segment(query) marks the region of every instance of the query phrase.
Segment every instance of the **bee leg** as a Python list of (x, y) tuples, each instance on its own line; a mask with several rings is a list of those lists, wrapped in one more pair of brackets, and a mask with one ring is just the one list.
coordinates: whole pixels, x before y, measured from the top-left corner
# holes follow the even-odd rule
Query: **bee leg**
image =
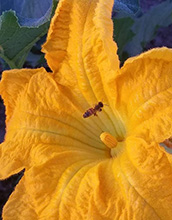
[(94, 115), (94, 116), (98, 116), (95, 112)]

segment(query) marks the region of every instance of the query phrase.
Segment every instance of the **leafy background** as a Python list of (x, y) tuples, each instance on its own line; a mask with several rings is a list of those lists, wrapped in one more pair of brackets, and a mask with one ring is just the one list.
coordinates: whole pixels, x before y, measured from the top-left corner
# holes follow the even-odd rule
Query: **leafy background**
[[(44, 1), (40, 0), (0, 0), (0, 77), (3, 70), (14, 68), (37, 68), (43, 65), (49, 72), (50, 70), (44, 58), (44, 55), (41, 51), (41, 45), (45, 42), (48, 29), (51, 18), (58, 3), (58, 0), (48, 0)], [(128, 57), (134, 56), (155, 47), (166, 46), (172, 48), (172, 0), (116, 0), (114, 6), (112, 14), (112, 18), (114, 25), (114, 39), (118, 45), (118, 54), (122, 65)], [(0, 182), (0, 217), (2, 208), (11, 193), (25, 171), (21, 171), (20, 173), (13, 176), (6, 180)], [(0, 100), (0, 142), (3, 142), (5, 131), (5, 108), (1, 99)]]

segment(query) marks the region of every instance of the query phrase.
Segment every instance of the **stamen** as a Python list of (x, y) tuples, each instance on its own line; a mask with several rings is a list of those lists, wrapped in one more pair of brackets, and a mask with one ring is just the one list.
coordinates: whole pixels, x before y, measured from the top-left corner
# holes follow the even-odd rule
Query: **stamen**
[(110, 134), (107, 132), (103, 132), (100, 136), (101, 141), (109, 148), (112, 149), (110, 148), (115, 148), (117, 146), (118, 142), (115, 137), (114, 137)]

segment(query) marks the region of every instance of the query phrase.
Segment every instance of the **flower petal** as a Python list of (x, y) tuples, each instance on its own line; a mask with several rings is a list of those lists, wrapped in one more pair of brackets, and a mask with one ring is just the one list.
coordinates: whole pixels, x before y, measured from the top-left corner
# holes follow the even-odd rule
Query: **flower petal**
[[(0, 145), (0, 179), (5, 179), (9, 177), (14, 174), (18, 173), (25, 168), (23, 161), (24, 159), (28, 157), (28, 151), (24, 148), (22, 144), (18, 141), (17, 140), (13, 142), (12, 140), (10, 141), (6, 141), (1, 144)], [(26, 155), (27, 157), (25, 157)]]
[(71, 220), (75, 219), (85, 220), (88, 215), (90, 219), (98, 219), (107, 220), (114, 219), (127, 214), (127, 207), (125, 211), (125, 200), (122, 195), (122, 193), (119, 189), (119, 183), (116, 182), (112, 171), (113, 167), (113, 160), (96, 161), (96, 155), (90, 159), (87, 154), (79, 153), (81, 154), (67, 152), (66, 156), (60, 154), (46, 162), (45, 164), (33, 167), (25, 172), (24, 178), (21, 181), (5, 206), (4, 210), (3, 219), (11, 219), (15, 216), (19, 219), (25, 219), (26, 215), (30, 213), (35, 220), (39, 218), (35, 215), (42, 219), (62, 220), (66, 219)]
[[(96, 154), (73, 151), (67, 149), (60, 153), (55, 155), (45, 163), (37, 166), (33, 166), (28, 170), (25, 171), (24, 177), (16, 188), (16, 189), (12, 196), (11, 196), (4, 209), (4, 220), (8, 219), (12, 219), (13, 216), (18, 217), (18, 219), (25, 219), (27, 214), (31, 212), (31, 216), (35, 216), (34, 220), (39, 218), (36, 215), (43, 219), (62, 219), (58, 217), (60, 214), (59, 209), (60, 203), (64, 200), (66, 200), (64, 195), (63, 195), (70, 182), (75, 176), (80, 177), (79, 173), (83, 174), (90, 167), (97, 163), (98, 156)], [(70, 199), (68, 202), (70, 202), (72, 207), (73, 200)], [(71, 190), (76, 190), (75, 185), (72, 185), (73, 189)], [(23, 210), (23, 206), (25, 207)], [(72, 198), (72, 192), (71, 195)]]
[(26, 190), (25, 183), (25, 177), (24, 175), (18, 184), (15, 188), (14, 192), (11, 194), (7, 202), (3, 208), (3, 212), (2, 215), (4, 220), (11, 220), (15, 219), (20, 220), (24, 219), (31, 220), (37, 220), (38, 218), (36, 211), (34, 208), (32, 199)]
[(172, 115), (172, 107), (171, 109), (172, 101), (172, 50), (165, 48), (157, 48), (144, 53), (137, 57), (129, 59), (125, 64), (119, 73), (115, 81), (111, 86), (114, 85), (114, 93), (116, 93), (116, 107), (120, 113), (127, 126), (128, 135), (137, 134), (141, 137), (150, 142), (155, 141), (159, 143), (170, 137), (172, 133), (172, 125), (171, 121)]
[[(111, 159), (104, 159), (98, 160), (99, 156), (90, 152), (83, 152), (68, 150), (64, 148), (63, 153), (56, 153), (46, 162), (39, 165), (38, 164), (25, 171), (24, 177), (21, 181), (5, 206), (3, 219), (13, 219), (16, 215), (19, 220), (25, 219), (28, 213), (35, 219), (49, 219), (70, 220), (77, 219), (84, 220), (88, 218), (91, 219), (110, 220), (117, 219), (150, 219), (157, 220), (159, 219), (170, 220), (172, 213), (171, 205), (172, 193), (171, 182), (172, 184), (172, 168), (166, 155), (157, 144), (149, 146), (144, 140), (135, 137), (131, 137), (126, 139), (126, 151), (122, 152), (119, 157)], [(150, 155), (145, 154), (148, 147), (150, 151)]]
[(111, 109), (111, 100), (113, 95), (107, 84), (108, 81), (115, 77), (116, 70), (119, 69), (119, 61), (117, 55), (117, 47), (115, 42), (113, 42), (113, 26), (111, 18), (111, 13), (113, 2), (112, 0), (93, 0), (85, 1), (81, 0), (73, 1), (61, 0), (51, 23), (50, 29), (47, 40), (43, 47), (43, 50), (46, 54), (46, 58), (50, 67), (55, 74), (56, 81), (66, 86), (72, 90), (77, 87), (79, 91), (78, 93), (82, 93), (85, 99), (85, 103), (87, 103), (87, 108), (91, 107), (99, 101), (101, 101), (109, 105), (108, 107), (104, 108), (105, 114), (103, 116), (102, 121), (106, 121), (106, 123), (110, 129), (112, 134), (116, 136), (123, 136), (122, 125), (120, 125), (119, 114), (113, 109)]
[(5, 141), (1, 146), (0, 151), (1, 155), (0, 166), (0, 178), (5, 178), (10, 175), (19, 171), (25, 167), (29, 167), (36, 164), (44, 163), (54, 156), (55, 152), (62, 153), (65, 149), (75, 151), (91, 152), (101, 158), (110, 158), (109, 151), (101, 141), (99, 137), (102, 131), (98, 121), (95, 123), (97, 119), (85, 121), (85, 120), (82, 116), (82, 109), (77, 103), (77, 98), (63, 86), (56, 83), (51, 74), (42, 69), (42, 71), (32, 76), (21, 92), (16, 101), (12, 116), (7, 125), (7, 132), (5, 137)]
[(154, 218), (147, 216), (143, 217), (144, 215), (140, 218), (135, 219), (166, 219), (170, 220), (172, 213), (171, 203), (172, 197), (172, 186), (171, 188), (172, 180), (172, 167), (171, 163), (172, 159), (172, 155), (165, 152), (156, 142), (149, 144), (143, 139), (131, 136), (126, 139), (126, 150), (127, 154), (121, 159), (122, 169), (124, 174), (127, 178), (132, 188), (134, 188), (136, 194), (139, 194), (140, 198), (143, 198), (144, 205), (138, 200), (136, 200), (134, 205), (136, 209), (138, 206), (138, 212), (140, 209), (140, 214), (144, 214), (147, 210), (151, 211), (154, 217)]
[[(100, 0), (85, 1), (79, 0), (75, 1), (73, 0), (69, 1), (65, 0), (61, 0), (59, 4), (51, 23), (50, 28), (48, 35), (47, 40), (43, 47), (43, 50), (46, 54), (47, 61), (54, 72), (58, 71), (62, 63), (68, 61), (70, 63), (74, 62), (74, 70), (76, 70), (76, 75), (79, 70), (83, 70), (84, 70), (84, 63), (87, 63), (89, 61), (96, 62), (98, 65), (95, 66), (102, 66), (103, 69), (110, 68), (110, 70), (115, 70), (118, 68), (119, 64), (118, 58), (116, 53), (117, 51), (117, 47), (115, 43), (112, 39), (113, 33), (113, 25), (111, 19), (111, 15), (112, 7), (114, 2), (105, 0), (106, 1)], [(105, 74), (108, 75), (108, 72)], [(103, 64), (105, 65), (103, 68)], [(84, 72), (82, 71), (82, 75)]]
[(32, 76), (40, 71), (42, 71), (43, 68), (38, 68), (40, 69), (22, 69), (20, 70), (16, 69), (5, 71), (3, 73), (2, 79), (0, 85), (0, 94), (2, 97), (4, 101), (6, 108), (6, 120), (8, 121), (13, 113), (13, 111), (15, 107), (16, 103), (15, 105), (18, 96), (25, 86), (29, 81), (29, 80)]

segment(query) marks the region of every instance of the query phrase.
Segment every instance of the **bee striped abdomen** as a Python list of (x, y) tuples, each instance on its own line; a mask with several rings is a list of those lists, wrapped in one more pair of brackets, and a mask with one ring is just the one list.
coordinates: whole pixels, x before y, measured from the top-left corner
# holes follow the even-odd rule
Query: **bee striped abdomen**
[(92, 108), (88, 109), (83, 115), (84, 118), (90, 117), (91, 115), (95, 114), (95, 110)]

